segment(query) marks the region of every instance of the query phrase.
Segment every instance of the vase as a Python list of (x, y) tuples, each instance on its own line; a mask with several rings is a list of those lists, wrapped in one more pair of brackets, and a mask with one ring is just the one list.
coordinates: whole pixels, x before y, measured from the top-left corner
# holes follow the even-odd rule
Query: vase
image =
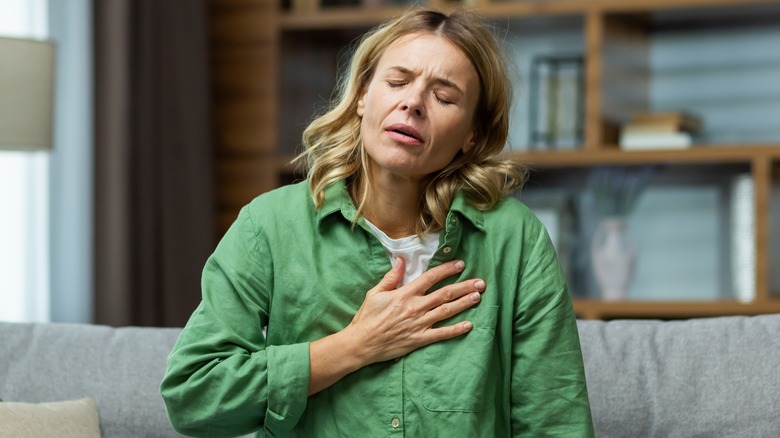
[(591, 244), (591, 257), (592, 267), (596, 282), (600, 288), (603, 300), (612, 301), (625, 299), (634, 276), (634, 272), (637, 255), (637, 246), (634, 238), (629, 229), (627, 219), (620, 217), (608, 217), (601, 220), (595, 231)]

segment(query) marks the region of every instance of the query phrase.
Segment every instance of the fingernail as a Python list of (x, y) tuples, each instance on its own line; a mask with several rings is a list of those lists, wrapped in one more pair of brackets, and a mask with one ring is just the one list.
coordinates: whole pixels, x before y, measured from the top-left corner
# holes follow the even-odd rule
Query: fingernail
[(473, 301), (476, 302), (480, 300), (481, 298), (480, 294), (477, 292), (473, 292), (475, 293), (470, 294), (469, 298)]
[(466, 321), (462, 323), (462, 327), (467, 330), (470, 330), (472, 328), (472, 324), (468, 321)]
[(455, 262), (455, 265), (456, 269), (461, 270), (465, 268), (465, 263), (461, 260), (459, 260)]
[(483, 290), (485, 287), (485, 282), (481, 280), (476, 280), (474, 283), (474, 287), (478, 289), (479, 290)]

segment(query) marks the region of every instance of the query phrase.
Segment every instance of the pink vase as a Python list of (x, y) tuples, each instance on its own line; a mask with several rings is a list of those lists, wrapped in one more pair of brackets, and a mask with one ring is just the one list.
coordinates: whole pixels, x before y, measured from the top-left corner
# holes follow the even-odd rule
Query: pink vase
[(630, 232), (627, 220), (621, 217), (607, 217), (602, 220), (596, 229), (591, 244), (591, 259), (594, 276), (602, 294), (603, 299), (609, 301), (621, 300), (625, 299), (633, 279), (637, 254), (636, 242)]

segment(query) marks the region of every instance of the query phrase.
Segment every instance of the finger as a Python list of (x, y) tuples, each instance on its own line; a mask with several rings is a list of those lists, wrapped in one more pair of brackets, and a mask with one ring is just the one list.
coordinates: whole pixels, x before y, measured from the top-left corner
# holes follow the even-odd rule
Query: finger
[(481, 301), (481, 294), (477, 291), (473, 291), (470, 293), (463, 296), (456, 300), (437, 306), (426, 313), (420, 322), (427, 326), (431, 326), (438, 322), (445, 320), (473, 307)]
[(455, 260), (430, 269), (422, 274), (408, 285), (414, 293), (421, 295), (428, 291), (432, 287), (440, 281), (446, 278), (464, 271), (465, 265), (462, 260)]
[(396, 257), (394, 266), (384, 276), (377, 286), (377, 289), (384, 291), (390, 291), (396, 289), (403, 279), (405, 271), (405, 263), (403, 259), (399, 257)]
[(463, 321), (452, 325), (441, 327), (428, 329), (425, 333), (424, 342), (428, 345), (433, 343), (442, 341), (460, 336), (472, 330), (473, 326), (470, 321)]
[[(486, 287), (485, 282), (480, 279), (472, 279), (444, 287), (425, 296), (424, 308), (430, 310), (474, 292), (482, 293)], [(477, 295), (477, 302), (480, 296)]]

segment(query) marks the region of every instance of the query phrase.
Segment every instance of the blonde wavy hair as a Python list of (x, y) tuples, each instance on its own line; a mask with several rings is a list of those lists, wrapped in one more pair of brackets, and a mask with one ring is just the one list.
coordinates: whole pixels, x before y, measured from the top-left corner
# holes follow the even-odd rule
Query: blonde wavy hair
[(360, 119), (357, 114), (358, 100), (371, 80), (381, 56), (394, 41), (408, 34), (423, 33), (444, 37), (467, 55), (477, 71), (481, 87), (480, 97), (475, 113), (476, 145), (467, 152), (460, 151), (449, 165), (426, 179), (415, 229), (417, 234), (443, 229), (455, 193), (462, 190), (471, 204), (482, 210), (489, 210), (506, 194), (521, 187), (528, 173), (520, 163), (500, 157), (507, 139), (512, 90), (502, 53), (490, 27), (474, 14), (461, 9), (449, 14), (427, 9), (410, 9), (399, 17), (383, 24), (363, 36), (352, 56), (349, 68), (339, 81), (336, 97), (327, 111), (312, 121), (302, 134), (305, 151), (295, 159), (306, 164), (309, 186), (317, 208), (323, 204), (325, 188), (336, 181), (345, 180), (357, 207), (356, 221), (362, 214), (370, 196), (367, 169), (368, 158), (360, 138)]

